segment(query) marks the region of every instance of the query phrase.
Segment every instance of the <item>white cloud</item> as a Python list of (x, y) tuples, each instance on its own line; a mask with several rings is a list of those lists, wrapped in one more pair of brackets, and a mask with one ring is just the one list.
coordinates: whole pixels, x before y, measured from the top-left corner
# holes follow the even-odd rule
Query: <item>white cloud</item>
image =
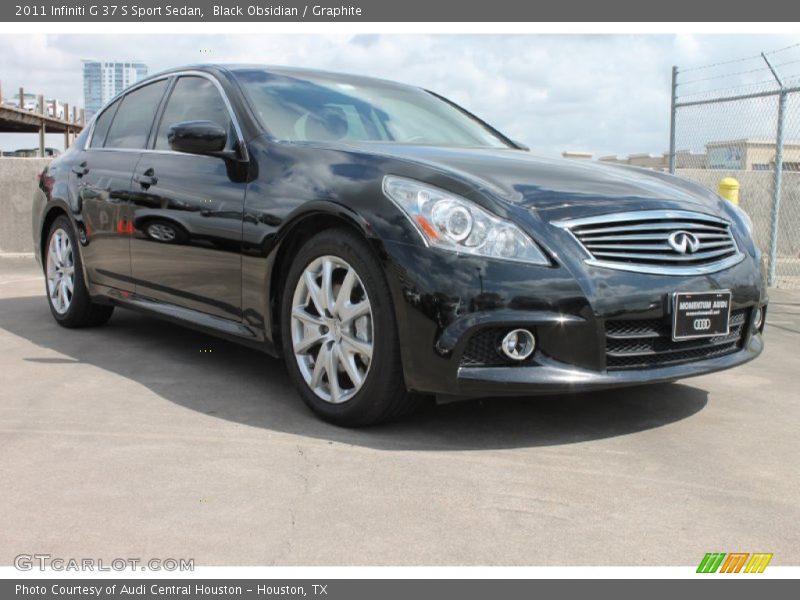
[[(152, 72), (173, 66), (202, 62), (245, 62), (311, 67), (383, 77), (426, 87), (451, 98), (540, 154), (555, 155), (564, 150), (589, 150), (597, 155), (664, 151), (668, 144), (670, 73), (672, 64), (688, 66), (723, 61), (785, 46), (799, 41), (785, 36), (603, 35), (333, 35), (236, 35), (109, 36), (91, 35), (5, 35), (0, 38), (0, 53), (4, 58), (3, 86), (5, 95), (22, 85), (35, 92), (58, 97), (73, 105), (82, 103), (81, 58), (141, 60), (149, 64)], [(10, 148), (20, 136), (2, 135), (0, 146)], [(735, 85), (741, 76), (716, 83)], [(29, 135), (27, 145), (35, 145), (35, 138)], [(55, 135), (51, 143), (61, 142)]]

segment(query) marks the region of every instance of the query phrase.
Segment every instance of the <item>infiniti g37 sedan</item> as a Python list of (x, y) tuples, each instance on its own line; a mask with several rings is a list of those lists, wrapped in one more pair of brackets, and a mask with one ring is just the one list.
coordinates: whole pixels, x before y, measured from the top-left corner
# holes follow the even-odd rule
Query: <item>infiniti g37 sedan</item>
[(244, 343), (285, 360), (291, 377), (307, 405), (322, 418), (343, 425), (364, 425), (398, 417), (431, 395), (445, 399), (569, 392), (674, 380), (734, 367), (761, 353), (766, 301), (761, 264), (747, 214), (703, 187), (663, 173), (618, 166), (539, 158), (462, 108), (433, 92), (382, 80), (287, 68), (212, 65), (170, 70), (138, 83), (107, 104), (71, 147), (41, 174), (34, 201), (33, 237), (46, 278), (46, 292), (53, 318), (66, 328), (105, 324), (115, 307), (136, 309)]

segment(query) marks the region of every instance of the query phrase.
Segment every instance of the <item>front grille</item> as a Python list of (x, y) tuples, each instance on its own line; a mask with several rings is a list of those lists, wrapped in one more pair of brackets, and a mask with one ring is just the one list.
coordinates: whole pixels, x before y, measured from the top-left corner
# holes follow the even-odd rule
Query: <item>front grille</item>
[(606, 365), (608, 370), (654, 368), (719, 357), (735, 352), (742, 348), (746, 331), (748, 309), (739, 309), (730, 313), (730, 333), (726, 336), (676, 341), (672, 340), (670, 323), (664, 319), (636, 320), (615, 320), (606, 322)]
[(709, 272), (726, 268), (740, 261), (743, 256), (739, 251), (731, 232), (729, 222), (709, 215), (688, 211), (668, 211), (655, 210), (611, 214), (556, 223), (571, 232), (590, 256), (589, 263), (609, 268), (659, 274), (695, 274)]

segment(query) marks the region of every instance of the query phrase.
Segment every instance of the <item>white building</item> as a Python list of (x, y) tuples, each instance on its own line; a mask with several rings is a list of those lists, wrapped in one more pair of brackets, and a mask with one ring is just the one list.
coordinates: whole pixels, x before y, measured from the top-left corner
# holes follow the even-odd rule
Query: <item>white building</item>
[(148, 73), (148, 68), (146, 64), (134, 61), (107, 61), (83, 60), (84, 103), (88, 119), (95, 113), (107, 102), (124, 89), (146, 77)]

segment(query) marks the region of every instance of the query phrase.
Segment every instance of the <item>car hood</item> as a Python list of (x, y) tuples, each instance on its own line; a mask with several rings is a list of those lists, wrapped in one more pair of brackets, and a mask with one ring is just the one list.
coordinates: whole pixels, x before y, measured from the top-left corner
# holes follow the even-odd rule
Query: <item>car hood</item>
[(459, 179), (477, 191), (488, 192), (493, 197), (516, 206), (532, 209), (547, 221), (575, 216), (575, 209), (580, 207), (582, 213), (593, 214), (648, 209), (677, 209), (692, 210), (727, 217), (719, 197), (706, 188), (687, 180), (656, 171), (632, 167), (575, 160), (541, 158), (523, 150), (452, 148), (397, 144), (364, 143), (347, 145), (359, 151), (418, 164)]

